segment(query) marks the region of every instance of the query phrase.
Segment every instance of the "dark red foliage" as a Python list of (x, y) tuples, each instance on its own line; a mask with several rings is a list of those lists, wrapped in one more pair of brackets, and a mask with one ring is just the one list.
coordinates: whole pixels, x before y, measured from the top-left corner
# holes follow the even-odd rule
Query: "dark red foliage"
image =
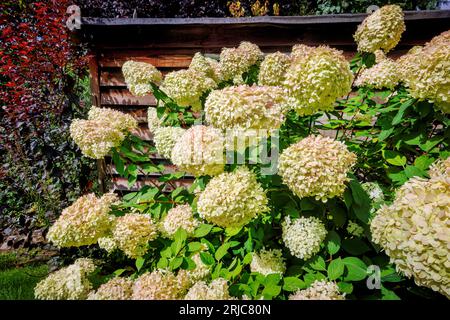
[(0, 4), (0, 63), (0, 84), (3, 88), (0, 92), (0, 101), (2, 109), (0, 115), (6, 117), (13, 123), (25, 121), (31, 117), (37, 116), (47, 109), (51, 108), (53, 112), (58, 113), (62, 107), (62, 103), (58, 101), (68, 72), (78, 74), (85, 70), (86, 60), (80, 55), (80, 50), (76, 50), (70, 38), (70, 32), (65, 25), (65, 20), (68, 16), (65, 11), (72, 1), (64, 0), (47, 0), (39, 1), (27, 0), (23, 1), (7, 0)]

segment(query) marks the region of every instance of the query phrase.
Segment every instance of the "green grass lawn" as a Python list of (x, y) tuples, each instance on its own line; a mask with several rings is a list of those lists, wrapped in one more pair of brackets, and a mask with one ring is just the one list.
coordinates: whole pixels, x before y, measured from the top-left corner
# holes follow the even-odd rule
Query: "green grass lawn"
[(26, 266), (26, 267), (17, 268), (11, 265), (12, 260), (11, 257), (6, 257), (6, 255), (0, 254), (0, 300), (25, 300), (34, 299), (34, 288), (37, 283), (44, 278), (45, 278), (48, 273), (48, 269), (47, 265)]

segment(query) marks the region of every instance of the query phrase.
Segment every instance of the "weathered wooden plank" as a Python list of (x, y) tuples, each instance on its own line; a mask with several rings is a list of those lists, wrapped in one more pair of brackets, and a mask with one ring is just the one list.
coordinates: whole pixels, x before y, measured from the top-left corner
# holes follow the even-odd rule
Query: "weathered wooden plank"
[(158, 68), (162, 67), (175, 68), (181, 68), (188, 67), (192, 59), (192, 55), (177, 55), (171, 54), (152, 56), (151, 55), (145, 56), (136, 56), (130, 55), (130, 53), (126, 51), (122, 51), (124, 52), (106, 54), (99, 59), (99, 63), (100, 67), (121, 67), (125, 61), (132, 60), (150, 63), (151, 64)]
[[(207, 17), (201, 18), (104, 18), (82, 17), (82, 26), (124, 26), (135, 25), (133, 26), (152, 25), (170, 25), (174, 26), (195, 25), (222, 25), (226, 24), (243, 25), (280, 24), (294, 25), (303, 24), (328, 24), (351, 23), (360, 23), (368, 14), (366, 13), (360, 13), (356, 14), (334, 14), (311, 16), (264, 16), (256, 17), (226, 18), (211, 18)], [(424, 10), (422, 11), (404, 11), (406, 21), (414, 20), (450, 18), (450, 10)]]
[(128, 105), (151, 106), (156, 106), (156, 100), (153, 95), (150, 94), (146, 96), (140, 97), (134, 96), (125, 88), (117, 88), (113, 89), (107, 88), (103, 88), (101, 92), (101, 105)]
[[(126, 85), (121, 69), (112, 67), (110, 68), (102, 68), (100, 71), (100, 86), (103, 87), (113, 86), (114, 87), (126, 87)], [(183, 69), (180, 67), (175, 67), (171, 68), (165, 67), (159, 67), (159, 72), (160, 70), (164, 77), (169, 72), (178, 70)], [(124, 61), (120, 63), (122, 63), (126, 60), (122, 60)]]

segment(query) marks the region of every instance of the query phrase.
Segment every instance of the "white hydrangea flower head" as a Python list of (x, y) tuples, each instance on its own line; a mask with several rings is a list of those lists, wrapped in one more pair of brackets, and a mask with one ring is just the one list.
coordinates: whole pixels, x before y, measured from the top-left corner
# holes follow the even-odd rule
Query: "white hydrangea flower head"
[(109, 124), (104, 121), (99, 121), (78, 119), (74, 119), (70, 126), (70, 133), (71, 137), (78, 146), (83, 154), (89, 158), (98, 159), (104, 158), (112, 148), (119, 146), (125, 138), (125, 134), (121, 131), (113, 127), (110, 127)]
[(149, 215), (136, 213), (129, 213), (117, 218), (115, 226), (112, 232), (118, 248), (124, 252), (129, 258), (137, 258), (142, 256), (148, 251), (148, 242), (157, 238), (157, 225), (154, 223)]
[(184, 205), (179, 205), (169, 210), (166, 215), (162, 220), (160, 224), (161, 233), (166, 237), (172, 238), (178, 229), (181, 228), (187, 232), (188, 236), (192, 236), (195, 230), (201, 222), (193, 216), (193, 212), (191, 207), (188, 203)]
[(345, 300), (345, 294), (341, 294), (338, 287), (336, 283), (323, 280), (317, 280), (312, 283), (310, 287), (306, 289), (297, 291), (297, 292), (289, 296), (289, 300)]
[(450, 176), (450, 157), (448, 157), (444, 160), (445, 159), (439, 159), (434, 162), (430, 167), (428, 172), (430, 177), (433, 178), (437, 178), (441, 176)]
[(250, 266), (251, 272), (258, 272), (264, 275), (275, 274), (283, 274), (286, 269), (286, 265), (283, 258), (282, 254), (282, 250), (278, 249), (271, 249), (267, 250), (263, 249), (257, 253), (253, 253), (252, 260)]
[(102, 237), (97, 240), (98, 246), (102, 249), (103, 249), (109, 253), (113, 252), (117, 247), (117, 243), (116, 242), (112, 236), (104, 236), (106, 237)]
[(445, 113), (450, 113), (450, 31), (447, 31), (434, 38), (421, 49), (417, 49), (412, 52), (407, 54), (406, 57), (399, 59), (402, 71), (403, 80), (411, 96), (420, 100), (427, 100), (435, 104), (438, 109)]
[(168, 271), (157, 269), (157, 270), (145, 273), (136, 280), (133, 287), (132, 300), (176, 300), (182, 298), (186, 290), (186, 283), (180, 278), (173, 273)]
[(138, 96), (144, 96), (148, 94), (152, 91), (150, 83), (155, 83), (153, 84), (159, 85), (162, 80), (162, 73), (158, 70), (151, 64), (143, 62), (131, 61), (131, 60), (125, 62), (122, 67), (122, 72), (126, 83), (128, 88), (133, 95)]
[(379, 209), (370, 226), (373, 242), (381, 246), (389, 257), (391, 262), (395, 264), (398, 271), (409, 277), (413, 277), (417, 285), (427, 287), (450, 298), (450, 256), (449, 252), (450, 242), (450, 175), (434, 175), (430, 180), (414, 177), (405, 183), (397, 192), (392, 205), (384, 205)]
[(172, 150), (176, 142), (183, 135), (186, 130), (182, 128), (178, 127), (163, 127), (155, 129), (154, 134), (153, 140), (155, 144), (156, 151), (165, 158), (171, 158)]
[(358, 46), (358, 51), (363, 52), (374, 52), (377, 50), (381, 49), (387, 52), (394, 48), (400, 40), (402, 34), (405, 30), (404, 15), (400, 6), (396, 5), (386, 5), (377, 10), (370, 15), (359, 25), (355, 34), (354, 33), (354, 38)]
[(225, 172), (216, 177), (212, 178), (198, 198), (197, 207), (200, 216), (207, 221), (222, 227), (240, 227), (245, 225), (257, 216), (269, 211), (266, 193), (260, 184), (257, 180), (256, 175), (244, 166), (239, 168), (232, 172)]
[(111, 279), (107, 282), (101, 285), (96, 291), (92, 291), (88, 296), (87, 300), (130, 300), (132, 295), (134, 282), (130, 278), (116, 277)]
[(47, 235), (47, 239), (55, 245), (59, 247), (75, 247), (95, 244), (99, 238), (104, 237), (109, 232), (114, 220), (114, 216), (109, 215), (110, 210), (110, 206), (118, 200), (117, 195), (110, 193), (104, 195), (99, 199), (92, 193), (81, 197), (75, 201), (72, 205), (64, 209), (59, 217), (56, 221), (49, 229)]
[(380, 89), (387, 88), (393, 90), (397, 86), (400, 81), (400, 75), (398, 71), (398, 67), (396, 62), (389, 58), (385, 58), (373, 66), (369, 68), (364, 68), (360, 73), (354, 83), (356, 87), (361, 87), (365, 86), (370, 87), (376, 89)]
[(220, 83), (223, 77), (221, 73), (219, 62), (211, 58), (203, 56), (201, 53), (197, 52), (194, 56), (190, 64), (189, 69), (197, 72), (202, 73), (207, 77), (213, 79), (216, 83)]
[(297, 44), (292, 47), (291, 56), (291, 57), (293, 60), (309, 58), (308, 57), (314, 54), (315, 48), (315, 47), (308, 46), (303, 44)]
[(320, 251), (320, 246), (325, 239), (327, 231), (323, 223), (317, 217), (300, 217), (292, 221), (288, 215), (282, 223), (282, 238), (285, 245), (290, 251), (293, 256), (304, 260), (308, 259)]
[(334, 101), (350, 92), (353, 79), (353, 75), (349, 64), (343, 55), (342, 52), (325, 46), (314, 48), (314, 53), (303, 57), (294, 59), (286, 72), (286, 78), (283, 85), (288, 91), (288, 104), (300, 115), (310, 115), (320, 111), (330, 111), (334, 109)]
[(106, 156), (111, 149), (120, 145), (125, 138), (127, 133), (131, 131), (137, 127), (137, 121), (131, 116), (115, 110), (107, 108), (97, 108), (93, 106), (90, 110), (88, 120), (80, 119), (74, 119), (70, 126), (70, 134), (72, 138), (79, 147), (85, 156), (95, 159), (100, 159)]
[(210, 268), (208, 265), (204, 264), (200, 257), (200, 253), (195, 253), (191, 258), (194, 262), (196, 265), (195, 269), (189, 270), (180, 269), (177, 276), (186, 278), (189, 283), (189, 286), (208, 277), (210, 274)]
[(181, 169), (196, 176), (210, 175), (211, 176), (218, 175), (224, 171), (225, 158), (224, 149), (224, 138), (220, 130), (214, 128), (209, 126), (195, 125), (185, 131), (183, 135), (177, 140), (172, 150), (171, 159), (173, 163)]
[(364, 228), (355, 222), (351, 220), (349, 220), (346, 231), (351, 235), (358, 238), (363, 236), (364, 234)]
[(371, 200), (375, 203), (381, 203), (385, 201), (384, 195), (383, 191), (377, 182), (366, 182), (361, 184), (361, 186), (363, 189), (368, 195)]
[(273, 53), (266, 55), (263, 61), (260, 66), (258, 77), (258, 84), (261, 85), (274, 86), (278, 86), (282, 85), (285, 79), (285, 73), (291, 62), (291, 60), (289, 56), (278, 51), (278, 52)]
[(149, 107), (147, 111), (147, 120), (149, 129), (151, 133), (154, 133), (156, 129), (163, 127), (163, 124), (164, 118), (162, 118), (160, 119), (157, 114), (157, 109), (154, 107)]
[(238, 83), (242, 78), (242, 74), (249, 71), (251, 66), (258, 64), (263, 58), (263, 54), (257, 45), (253, 44), (249, 42), (243, 42), (236, 48), (223, 48), (220, 54), (220, 71), (224, 81), (236, 79)]
[(95, 271), (95, 264), (91, 259), (83, 258), (79, 258), (71, 265), (63, 268), (52, 273), (46, 278), (37, 284), (34, 290), (35, 298), (42, 300), (81, 300), (86, 299), (93, 285), (89, 281), (88, 276)]
[(283, 90), (279, 87), (265, 86), (257, 86), (239, 85), (241, 86), (229, 87), (219, 90), (215, 90), (210, 93), (205, 103), (205, 118), (208, 123), (217, 128), (222, 129), (234, 128), (247, 129), (278, 129), (284, 121), (284, 112), (286, 109), (286, 102)]
[(217, 278), (208, 284), (204, 281), (200, 281), (196, 283), (191, 287), (183, 299), (187, 300), (231, 300), (234, 298), (230, 296), (228, 289), (229, 289), (227, 280), (221, 278)]
[(180, 70), (171, 72), (166, 75), (160, 87), (160, 89), (164, 92), (180, 106), (187, 107), (191, 106), (194, 111), (198, 111), (201, 110), (201, 96), (208, 91), (217, 87), (216, 82), (203, 74), (190, 69)]
[(108, 122), (109, 126), (117, 129), (123, 132), (128, 132), (134, 129), (138, 126), (137, 122), (132, 116), (116, 110), (109, 108), (100, 108), (92, 106), (88, 113), (88, 120), (92, 120), (103, 121)]
[(346, 184), (349, 180), (347, 175), (356, 162), (356, 155), (348, 150), (345, 144), (334, 140), (328, 137), (311, 135), (292, 145), (283, 151), (279, 158), (278, 173), (282, 178), (283, 182), (300, 198), (309, 197), (315, 197), (315, 199), (325, 202), (330, 198), (342, 195), (346, 188)]

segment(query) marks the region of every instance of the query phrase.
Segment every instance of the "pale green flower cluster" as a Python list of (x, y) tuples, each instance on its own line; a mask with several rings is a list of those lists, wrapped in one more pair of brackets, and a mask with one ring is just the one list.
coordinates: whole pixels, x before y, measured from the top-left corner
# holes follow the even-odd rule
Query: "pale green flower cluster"
[(148, 251), (148, 242), (154, 240), (157, 236), (157, 225), (154, 223), (149, 215), (136, 213), (129, 213), (117, 218), (114, 228), (112, 231), (113, 238), (117, 245), (117, 248), (123, 251), (129, 258), (137, 258), (142, 256)]
[(346, 229), (349, 234), (353, 236), (358, 238), (363, 236), (364, 234), (364, 228), (355, 222), (351, 220), (348, 221), (347, 229)]
[(377, 182), (366, 182), (361, 184), (361, 186), (368, 195), (371, 200), (375, 203), (381, 203), (385, 200), (383, 191)]
[(450, 177), (447, 172), (439, 170), (433, 170), (430, 179), (414, 177), (407, 182), (397, 191), (395, 199), (391, 205), (383, 205), (378, 211), (371, 223), (371, 229), (373, 242), (381, 246), (399, 271), (409, 277), (413, 277), (417, 285), (428, 287), (445, 295), (450, 299), (450, 256), (449, 252), (450, 238)]
[(176, 102), (180, 106), (189, 107), (190, 105), (195, 112), (201, 110), (201, 98), (203, 94), (217, 86), (216, 82), (212, 79), (197, 71), (190, 69), (180, 70), (171, 72), (166, 75), (160, 87), (160, 89)]
[(266, 55), (263, 61), (260, 66), (258, 77), (258, 85), (277, 86), (281, 86), (285, 79), (285, 73), (291, 62), (291, 60), (289, 56), (280, 52), (277, 52)]
[(218, 175), (224, 171), (225, 158), (224, 151), (224, 138), (222, 134), (219, 130), (212, 127), (200, 125), (195, 125), (185, 131), (183, 135), (179, 138), (173, 147), (171, 157), (172, 163), (179, 167), (180, 169), (196, 176), (210, 175), (211, 176)]
[(181, 269), (178, 271), (178, 277), (182, 277), (186, 278), (191, 285), (206, 278), (210, 275), (210, 268), (208, 265), (204, 264), (200, 257), (200, 253), (195, 253), (191, 258), (194, 262), (196, 266), (195, 268), (191, 270), (187, 270)]
[(135, 282), (133, 287), (132, 300), (174, 300), (181, 299), (187, 290), (189, 284), (183, 277), (179, 277), (170, 271), (160, 270), (158, 269), (151, 272), (147, 272), (140, 276)]
[(297, 44), (292, 47), (291, 55), (291, 59), (295, 60), (308, 58), (310, 55), (314, 54), (314, 52), (315, 48), (307, 45), (301, 44)]
[(78, 259), (71, 265), (58, 270), (52, 273), (46, 278), (37, 284), (34, 290), (35, 298), (42, 300), (83, 300), (87, 298), (92, 286), (88, 278), (89, 275), (95, 271), (95, 264), (91, 259), (83, 258)]
[(97, 240), (97, 243), (100, 248), (110, 253), (117, 249), (117, 243), (112, 236), (113, 235), (107, 235), (109, 236), (102, 237)]
[(374, 52), (377, 50), (381, 49), (387, 52), (394, 48), (400, 40), (402, 34), (405, 30), (404, 15), (400, 6), (396, 5), (386, 5), (377, 10), (369, 16), (359, 25), (355, 34), (354, 33), (354, 38), (358, 46), (358, 51), (363, 52)]
[(277, 273), (282, 275), (286, 269), (286, 265), (284, 259), (282, 255), (282, 251), (278, 249), (271, 249), (267, 250), (263, 249), (257, 253), (253, 253), (252, 260), (250, 266), (251, 272), (258, 272), (264, 275), (275, 274)]
[(120, 277), (116, 277), (111, 279), (107, 282), (101, 285), (96, 291), (92, 291), (89, 295), (87, 299), (90, 300), (130, 300), (133, 292), (133, 287), (134, 283), (132, 279)]
[(111, 149), (120, 145), (125, 138), (128, 132), (129, 132), (137, 127), (137, 121), (131, 116), (112, 109), (91, 107), (88, 120), (80, 119), (74, 119), (71, 124), (70, 129), (70, 134), (72, 138), (79, 147), (84, 155), (91, 158), (100, 159), (106, 156)]
[(204, 74), (204, 76), (208, 77), (212, 79), (217, 83), (219, 83), (224, 79), (221, 73), (220, 66), (219, 62), (211, 58), (203, 56), (201, 53), (197, 52), (194, 56), (189, 67), (193, 71)]
[(288, 91), (289, 100), (289, 105), (301, 116), (313, 114), (320, 111), (328, 111), (333, 110), (335, 100), (350, 92), (353, 79), (349, 64), (340, 51), (325, 46), (321, 46), (316, 48), (312, 48), (313, 53), (295, 57), (286, 72), (286, 78), (283, 85)]
[(154, 133), (153, 140), (155, 144), (156, 150), (159, 154), (166, 158), (171, 158), (172, 150), (177, 140), (183, 135), (186, 130), (182, 128), (178, 127), (172, 127), (163, 127), (155, 129)]
[(163, 126), (163, 119), (160, 119), (157, 114), (157, 109), (154, 107), (149, 107), (147, 111), (147, 120), (149, 129), (151, 133), (154, 133), (156, 129), (157, 129)]
[(193, 235), (194, 231), (199, 226), (200, 221), (194, 217), (191, 206), (187, 204), (183, 205), (179, 205), (169, 210), (165, 216), (160, 223), (160, 228), (161, 232), (165, 237), (172, 238), (178, 229), (181, 228), (185, 230), (189, 236)]
[(58, 247), (75, 247), (95, 244), (99, 238), (104, 237), (109, 231), (113, 223), (114, 216), (109, 215), (110, 210), (110, 206), (118, 200), (116, 195), (112, 193), (105, 194), (99, 199), (92, 193), (81, 197), (74, 202), (70, 207), (64, 209), (56, 222), (50, 228), (47, 235), (47, 239)]
[(399, 59), (400, 68), (402, 69), (401, 73), (405, 84), (411, 96), (420, 100), (426, 100), (435, 103), (436, 107), (445, 113), (450, 113), (450, 31), (446, 31), (433, 39), (422, 48), (416, 48), (403, 57)]
[(327, 231), (323, 223), (317, 217), (300, 217), (292, 221), (288, 215), (282, 223), (282, 238), (285, 245), (290, 251), (293, 256), (304, 260), (308, 259), (314, 255), (320, 250), (320, 246), (324, 240), (327, 234)]
[(280, 156), (278, 168), (279, 174), (282, 178), (284, 183), (300, 198), (309, 197), (315, 197), (315, 199), (325, 202), (330, 198), (342, 195), (346, 188), (346, 184), (349, 180), (347, 175), (356, 161), (356, 155), (348, 150), (345, 144), (334, 140), (328, 137), (311, 135), (285, 149)]
[(230, 295), (228, 289), (229, 289), (227, 280), (221, 278), (217, 278), (209, 283), (209, 284), (204, 281), (200, 281), (196, 283), (191, 287), (183, 299), (187, 300), (229, 300), (234, 299)]
[(323, 280), (315, 280), (311, 285), (311, 286), (304, 290), (300, 290), (289, 296), (289, 300), (345, 300), (345, 295), (341, 294), (338, 287), (336, 283)]
[(223, 129), (231, 128), (250, 129), (278, 129), (284, 121), (284, 112), (286, 108), (286, 102), (282, 88), (267, 86), (255, 86), (239, 85), (241, 86), (229, 87), (219, 90), (215, 90), (210, 93), (205, 103), (205, 117), (206, 121), (216, 128)]
[(257, 45), (249, 42), (243, 42), (236, 48), (223, 48), (220, 55), (220, 61), (219, 63), (222, 76), (224, 81), (232, 80), (236, 83), (241, 83), (243, 73), (248, 72), (251, 66), (258, 64), (263, 58), (263, 54)]
[(380, 61), (373, 66), (369, 68), (364, 68), (359, 75), (355, 81), (355, 86), (360, 87), (365, 86), (370, 87), (376, 89), (380, 89), (387, 88), (392, 90), (397, 86), (400, 81), (400, 74), (398, 71), (398, 67), (396, 62), (389, 58), (385, 58)]
[(450, 157), (448, 157), (444, 160), (445, 159), (439, 159), (432, 164), (429, 169), (428, 173), (431, 178), (435, 178), (441, 176), (450, 176)]
[(151, 93), (152, 89), (150, 83), (159, 84), (162, 79), (162, 73), (158, 70), (151, 64), (143, 62), (131, 61), (126, 61), (122, 67), (122, 71), (126, 83), (128, 88), (133, 95), (138, 96), (144, 96)]
[(268, 200), (265, 192), (257, 180), (256, 175), (243, 166), (238, 168), (233, 172), (225, 172), (211, 179), (204, 191), (200, 194), (197, 204), (197, 209), (201, 217), (210, 222), (222, 227), (240, 227), (245, 225), (258, 215), (268, 211)]

